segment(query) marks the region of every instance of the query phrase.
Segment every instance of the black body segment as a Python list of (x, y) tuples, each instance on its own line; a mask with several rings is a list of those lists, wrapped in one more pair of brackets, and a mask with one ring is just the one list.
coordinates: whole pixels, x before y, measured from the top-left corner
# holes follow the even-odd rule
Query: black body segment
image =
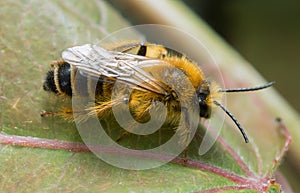
[(52, 68), (51, 70), (47, 72), (44, 84), (43, 85), (43, 89), (46, 91), (54, 92), (56, 95), (58, 92), (58, 91), (55, 84), (54, 71)]
[(146, 56), (147, 50), (147, 46), (143, 45), (141, 45), (137, 54), (138, 55), (142, 56)]
[(70, 64), (68, 63), (64, 63), (58, 67), (57, 76), (58, 84), (60, 88), (59, 89), (65, 94), (69, 96), (72, 96), (71, 79), (71, 73)]

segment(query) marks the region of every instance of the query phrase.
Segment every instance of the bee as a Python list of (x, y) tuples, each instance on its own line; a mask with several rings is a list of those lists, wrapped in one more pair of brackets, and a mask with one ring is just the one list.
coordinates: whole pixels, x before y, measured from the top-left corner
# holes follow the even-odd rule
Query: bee
[[(51, 63), (52, 68), (47, 74), (43, 86), (44, 90), (60, 95), (71, 97), (78, 96), (94, 98), (96, 104), (93, 108), (87, 107), (83, 110), (87, 115), (92, 110), (101, 120), (111, 113), (113, 105), (117, 106), (125, 103), (129, 108), (131, 114), (136, 121), (144, 123), (150, 119), (150, 111), (157, 108), (156, 102), (162, 103), (167, 110), (167, 114), (165, 124), (173, 125), (180, 133), (180, 143), (186, 145), (190, 138), (190, 131), (188, 123), (178, 128), (182, 113), (183, 119), (187, 122), (191, 119), (198, 118), (210, 119), (213, 107), (220, 107), (233, 121), (241, 133), (246, 143), (249, 141), (244, 129), (232, 113), (225, 108), (219, 101), (223, 93), (228, 92), (237, 92), (254, 91), (266, 88), (272, 86), (273, 82), (268, 83), (257, 87), (245, 88), (222, 89), (215, 83), (207, 80), (202, 70), (198, 65), (183, 54), (176, 51), (157, 44), (138, 42), (131, 42), (105, 48), (96, 45), (88, 44), (69, 48), (62, 52), (62, 59)], [(70, 109), (63, 109), (57, 114), (64, 117), (77, 114)], [(188, 111), (196, 105), (199, 109), (198, 117), (190, 117)], [(116, 82), (120, 82), (121, 85), (116, 97), (112, 98), (113, 87)], [(187, 86), (184, 82), (190, 82), (192, 86)], [(74, 81), (75, 77), (81, 81)], [(47, 111), (40, 114), (46, 115)]]

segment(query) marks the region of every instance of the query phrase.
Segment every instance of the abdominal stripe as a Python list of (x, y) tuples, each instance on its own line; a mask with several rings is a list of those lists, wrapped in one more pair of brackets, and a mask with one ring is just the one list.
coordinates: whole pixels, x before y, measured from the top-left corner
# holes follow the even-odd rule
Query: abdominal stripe
[(144, 56), (146, 56), (147, 50), (147, 46), (143, 45), (141, 45), (138, 51), (137, 55)]

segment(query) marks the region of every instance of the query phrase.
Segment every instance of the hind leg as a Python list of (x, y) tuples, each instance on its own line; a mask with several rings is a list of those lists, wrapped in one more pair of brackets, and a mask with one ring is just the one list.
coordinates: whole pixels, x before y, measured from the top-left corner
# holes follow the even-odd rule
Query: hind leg
[(43, 117), (51, 117), (49, 116), (53, 117), (56, 116), (65, 118), (70, 119), (74, 118), (73, 117), (73, 112), (71, 108), (62, 108), (64, 109), (60, 109), (58, 112), (48, 111), (43, 110), (40, 112), (40, 116)]

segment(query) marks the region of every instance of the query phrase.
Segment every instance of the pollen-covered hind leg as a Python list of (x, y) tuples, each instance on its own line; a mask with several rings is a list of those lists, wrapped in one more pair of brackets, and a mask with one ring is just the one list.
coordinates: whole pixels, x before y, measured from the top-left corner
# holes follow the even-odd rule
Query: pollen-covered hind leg
[(111, 101), (98, 102), (95, 106), (93, 103), (93, 105), (87, 108), (86, 107), (86, 112), (87, 110), (89, 116), (96, 115), (99, 119), (103, 119), (106, 116), (110, 115), (112, 112), (112, 108), (115, 104), (116, 105), (120, 104), (120, 102), (115, 100), (111, 100)]
[(78, 122), (83, 122), (94, 116), (99, 117), (97, 118), (102, 119), (106, 116), (109, 115), (111, 111), (112, 105), (116, 105), (119, 104), (114, 101), (105, 101), (107, 102), (102, 102), (90, 107), (84, 108), (82, 110), (78, 109), (74, 110), (71, 108), (61, 108), (60, 110), (56, 112), (50, 111), (41, 111), (40, 114), (43, 117), (47, 117), (51, 116), (60, 117), (65, 119), (69, 121), (74, 121), (75, 118)]
[(41, 111), (40, 115), (43, 117), (59, 117), (71, 122), (73, 122), (76, 118), (79, 121), (84, 121), (88, 119), (88, 115), (89, 111), (85, 110), (77, 111), (73, 111), (72, 108), (61, 108), (60, 110), (56, 112), (50, 111)]
[(167, 117), (162, 112), (166, 109), (161, 109), (166, 107), (161, 104), (159, 104), (154, 101), (148, 101), (138, 102), (134, 101), (133, 100), (134, 104), (129, 104), (131, 112), (131, 117), (126, 119), (126, 124), (123, 124), (122, 126), (124, 130), (119, 135), (116, 140), (118, 142), (129, 136), (133, 135), (133, 138), (140, 139), (145, 139), (154, 144), (161, 145), (161, 137), (159, 136), (162, 128), (165, 122)]
[[(70, 108), (63, 108), (56, 112), (50, 111), (44, 111), (44, 110), (40, 112), (41, 117), (59, 117), (71, 122), (75, 121), (75, 119), (79, 122), (84, 122), (86, 121), (93, 116), (91, 110), (89, 109), (78, 111), (74, 111)], [(102, 113), (105, 113), (100, 111), (98, 109), (97, 114), (101, 117), (103, 116)]]

